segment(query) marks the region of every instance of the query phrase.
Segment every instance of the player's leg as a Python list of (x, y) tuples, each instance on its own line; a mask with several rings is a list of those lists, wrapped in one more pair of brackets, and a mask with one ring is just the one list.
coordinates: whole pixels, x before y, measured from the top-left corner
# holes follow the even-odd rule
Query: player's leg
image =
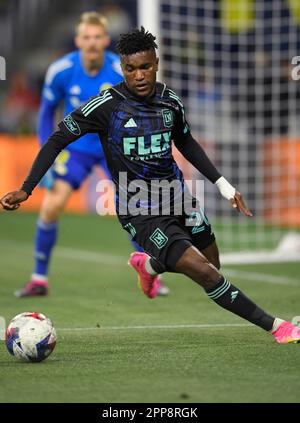
[(56, 179), (52, 189), (45, 192), (45, 194), (40, 211), (35, 240), (35, 265), (34, 274), (41, 275), (47, 276), (51, 254), (57, 240), (58, 224), (60, 218), (73, 191), (73, 187), (67, 181), (60, 179)]
[[(266, 313), (249, 299), (245, 295), (222, 276), (219, 271), (220, 267), (219, 252), (209, 220), (198, 204), (198, 211), (194, 211), (189, 215), (185, 217), (185, 222), (182, 222), (185, 226), (191, 237), (193, 246), (186, 250), (181, 258), (177, 263), (175, 270), (185, 274), (182, 268), (182, 264), (180, 260), (184, 260), (184, 254), (188, 257), (187, 261), (191, 260), (191, 263), (185, 264), (185, 269), (188, 268), (190, 273), (187, 276), (199, 283), (205, 290), (210, 298), (214, 300), (219, 305), (261, 327), (266, 330), (276, 329), (279, 324), (284, 322), (280, 319), (276, 319)], [(193, 272), (197, 266), (199, 274), (195, 275)], [(173, 254), (171, 249), (169, 257)], [(196, 205), (196, 199), (193, 204)]]
[(39, 218), (45, 223), (51, 223), (56, 221), (60, 218), (69, 199), (73, 191), (73, 187), (69, 183), (64, 180), (60, 179), (56, 179), (53, 186), (51, 190), (45, 192), (44, 198), (40, 209)]
[[(157, 286), (157, 292), (156, 290), (157, 295), (161, 296), (165, 296), (169, 295), (170, 291), (169, 287), (165, 285), (162, 274), (158, 274), (157, 273), (156, 278), (155, 286)], [(130, 241), (136, 252), (144, 253), (144, 249), (143, 248), (139, 246), (139, 244), (131, 239), (130, 235), (129, 234)]]
[[(176, 216), (148, 216), (139, 215), (129, 220), (120, 218), (124, 229), (133, 236), (133, 240), (137, 242), (142, 247), (144, 252), (136, 252), (131, 254), (128, 264), (132, 266), (137, 272), (140, 285), (144, 294), (150, 298), (155, 298), (158, 294), (158, 290), (159, 286), (157, 280), (157, 275), (165, 272), (166, 268), (165, 264), (167, 259), (169, 249), (171, 244), (178, 239), (187, 239), (191, 244), (191, 239), (188, 233), (185, 233), (184, 229)], [(182, 253), (178, 251), (178, 259)]]
[(46, 190), (41, 207), (39, 217), (36, 224), (34, 255), (34, 266), (30, 281), (24, 288), (14, 293), (18, 297), (41, 295), (47, 295), (48, 291), (48, 273), (51, 256), (54, 247), (56, 243), (58, 231), (58, 221), (73, 190), (69, 183), (65, 182), (64, 180), (56, 179), (51, 190)]
[[(162, 275), (158, 274), (157, 273), (155, 284), (157, 287), (156, 295), (162, 296), (166, 296), (170, 294), (170, 290), (164, 283)], [(142, 247), (135, 241), (133, 239), (131, 234), (128, 234), (128, 237), (131, 244), (134, 250), (134, 251), (143, 253), (144, 251)], [(110, 180), (112, 179), (104, 157), (100, 160), (99, 164), (105, 173), (108, 179)]]
[(194, 208), (196, 205), (198, 210), (184, 215), (180, 219), (181, 223), (183, 224), (190, 235), (193, 245), (206, 257), (208, 261), (212, 264), (218, 269), (220, 269), (220, 263), (218, 246), (217, 246), (214, 233), (213, 232), (212, 227), (207, 216), (201, 208), (197, 200), (194, 197)]
[[(159, 262), (165, 263), (168, 256), (167, 252), (170, 247), (170, 240), (183, 239), (187, 239), (191, 244), (195, 245), (212, 264), (218, 268), (220, 267), (219, 258), (219, 254), (212, 229), (207, 217), (201, 209), (196, 199), (190, 197), (189, 204), (193, 204), (194, 208), (191, 212), (171, 217), (168, 216), (157, 218), (138, 217), (128, 224), (123, 226), (131, 235), (134, 234), (134, 241), (139, 241), (144, 246), (151, 256), (158, 258), (158, 262), (154, 262), (153, 259), (149, 259), (154, 267), (154, 275), (165, 271), (165, 266), (161, 269), (157, 268)], [(144, 272), (139, 278), (141, 285), (143, 280), (145, 280), (145, 287), (144, 292), (148, 297), (153, 298), (157, 295), (157, 283), (151, 289), (151, 278), (147, 278), (147, 272)], [(148, 259), (142, 254), (143, 249), (140, 254), (133, 254), (128, 263), (137, 270), (143, 266), (141, 261)], [(165, 245), (159, 246), (154, 245), (157, 238), (157, 243), (166, 241)], [(185, 203), (182, 208), (185, 210)], [(151, 291), (151, 296), (147, 294)], [(133, 225), (136, 226), (133, 231)], [(197, 211), (194, 210), (197, 206)]]
[[(199, 207), (198, 211), (192, 213), (192, 215), (188, 216), (185, 222), (186, 228), (190, 233), (195, 251), (195, 260), (199, 260), (199, 266), (204, 272), (203, 276), (198, 275), (198, 283), (204, 288), (210, 297), (223, 307), (259, 325), (259, 320), (261, 317), (264, 330), (269, 330), (270, 324), (270, 320), (266, 322), (266, 314), (246, 297), (238, 289), (233, 286), (223, 277), (222, 278), (218, 271), (220, 267), (219, 252), (211, 226), (209, 221), (203, 210)], [(204, 285), (209, 282), (210, 276), (212, 278), (213, 286)], [(239, 314), (243, 307), (246, 314), (243, 315)], [(195, 281), (197, 277), (191, 274), (189, 276)], [(215, 276), (211, 270), (214, 266)], [(223, 290), (224, 292), (219, 299), (218, 294), (222, 294)], [(205, 268), (205, 261), (209, 264)], [(252, 313), (255, 320), (251, 320)], [(178, 267), (176, 271), (180, 271)], [(200, 280), (205, 282), (200, 283)], [(218, 276), (220, 279), (218, 283)]]
[(218, 247), (215, 240), (214, 242), (213, 240), (212, 244), (211, 244), (205, 248), (200, 250), (201, 252), (211, 264), (212, 264), (219, 270), (221, 266), (219, 256), (219, 252)]
[(53, 167), (53, 171), (54, 183), (51, 189), (47, 190), (45, 193), (36, 227), (34, 254), (34, 266), (30, 281), (20, 290), (14, 293), (18, 297), (32, 296), (41, 295), (47, 295), (48, 291), (48, 275), (51, 256), (57, 240), (59, 219), (73, 191), (79, 188), (91, 169), (93, 164), (89, 158), (75, 152), (64, 150), (58, 157)]
[[(238, 288), (230, 283), (203, 255), (197, 248), (191, 245), (184, 252), (178, 260), (172, 264), (169, 261), (169, 266), (173, 266), (176, 271), (187, 276), (203, 287), (210, 299), (223, 308), (243, 318), (267, 331), (272, 332), (277, 342), (279, 343), (300, 342), (300, 329), (288, 322), (270, 315), (257, 305), (250, 299)], [(172, 261), (172, 250), (168, 253)], [(179, 247), (174, 244), (172, 248)]]
[(166, 270), (184, 274), (204, 288), (210, 299), (220, 306), (264, 329), (272, 332), (278, 343), (300, 342), (300, 329), (295, 327), (289, 322), (285, 322), (268, 314), (251, 300), (239, 289), (230, 283), (206, 257), (193, 245), (188, 233), (177, 224), (175, 219), (170, 219), (166, 222), (162, 219), (149, 219), (146, 225), (142, 218), (131, 220), (130, 227), (136, 229), (138, 242), (151, 254), (151, 258), (144, 253), (134, 253), (129, 262), (136, 270), (145, 287), (144, 292), (149, 298), (155, 298), (155, 288), (154, 280), (156, 273), (160, 273), (159, 265)]

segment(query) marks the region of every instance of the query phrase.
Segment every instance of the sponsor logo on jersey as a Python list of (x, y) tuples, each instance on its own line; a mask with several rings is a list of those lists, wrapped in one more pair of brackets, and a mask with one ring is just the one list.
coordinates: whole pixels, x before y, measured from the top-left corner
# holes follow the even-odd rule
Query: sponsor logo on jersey
[[(150, 135), (150, 143), (146, 141), (144, 136), (134, 137), (127, 137), (123, 138), (123, 150), (125, 155), (131, 156), (135, 153), (144, 158), (148, 156), (154, 157), (170, 149), (171, 132), (164, 132), (166, 133), (154, 134)], [(136, 157), (132, 158), (136, 160)]]
[(79, 126), (76, 121), (75, 122), (71, 115), (67, 115), (63, 120), (63, 121), (65, 125), (69, 131), (70, 132), (75, 135), (80, 135), (81, 133), (80, 127)]

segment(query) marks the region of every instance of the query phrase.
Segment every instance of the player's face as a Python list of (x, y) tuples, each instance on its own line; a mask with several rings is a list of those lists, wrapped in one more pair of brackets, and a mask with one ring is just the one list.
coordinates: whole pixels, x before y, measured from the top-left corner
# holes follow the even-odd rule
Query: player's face
[(121, 63), (124, 76), (126, 82), (129, 89), (136, 95), (142, 97), (147, 97), (153, 92), (156, 81), (156, 75), (158, 68), (158, 59), (156, 56), (155, 50), (147, 50), (149, 51), (140, 52), (130, 55), (121, 55)]
[(110, 42), (110, 39), (106, 31), (102, 26), (82, 23), (78, 26), (77, 33), (75, 38), (75, 42), (76, 46), (80, 49), (85, 59), (91, 61), (97, 60), (102, 57), (104, 49), (107, 48)]

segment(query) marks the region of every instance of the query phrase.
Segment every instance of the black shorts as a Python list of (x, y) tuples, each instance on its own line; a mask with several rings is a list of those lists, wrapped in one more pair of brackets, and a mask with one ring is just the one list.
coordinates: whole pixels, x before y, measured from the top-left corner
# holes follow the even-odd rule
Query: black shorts
[[(194, 212), (190, 215), (183, 214), (179, 216), (174, 215), (168, 216), (162, 216), (140, 215), (131, 217), (126, 223), (123, 220), (123, 227), (131, 236), (144, 250), (148, 254), (159, 262), (166, 270), (173, 270), (176, 262), (188, 247), (192, 245), (201, 251), (210, 245), (216, 240), (210, 224), (205, 214), (199, 206), (198, 211)], [(172, 258), (174, 263), (171, 267), (168, 257), (172, 249)], [(176, 241), (175, 253), (172, 247)]]

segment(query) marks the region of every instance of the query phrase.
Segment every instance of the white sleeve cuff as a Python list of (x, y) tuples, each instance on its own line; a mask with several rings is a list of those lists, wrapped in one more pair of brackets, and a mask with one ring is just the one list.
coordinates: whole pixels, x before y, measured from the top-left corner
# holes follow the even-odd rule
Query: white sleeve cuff
[(232, 199), (234, 196), (236, 192), (236, 189), (222, 176), (215, 182), (222, 196), (228, 200)]

